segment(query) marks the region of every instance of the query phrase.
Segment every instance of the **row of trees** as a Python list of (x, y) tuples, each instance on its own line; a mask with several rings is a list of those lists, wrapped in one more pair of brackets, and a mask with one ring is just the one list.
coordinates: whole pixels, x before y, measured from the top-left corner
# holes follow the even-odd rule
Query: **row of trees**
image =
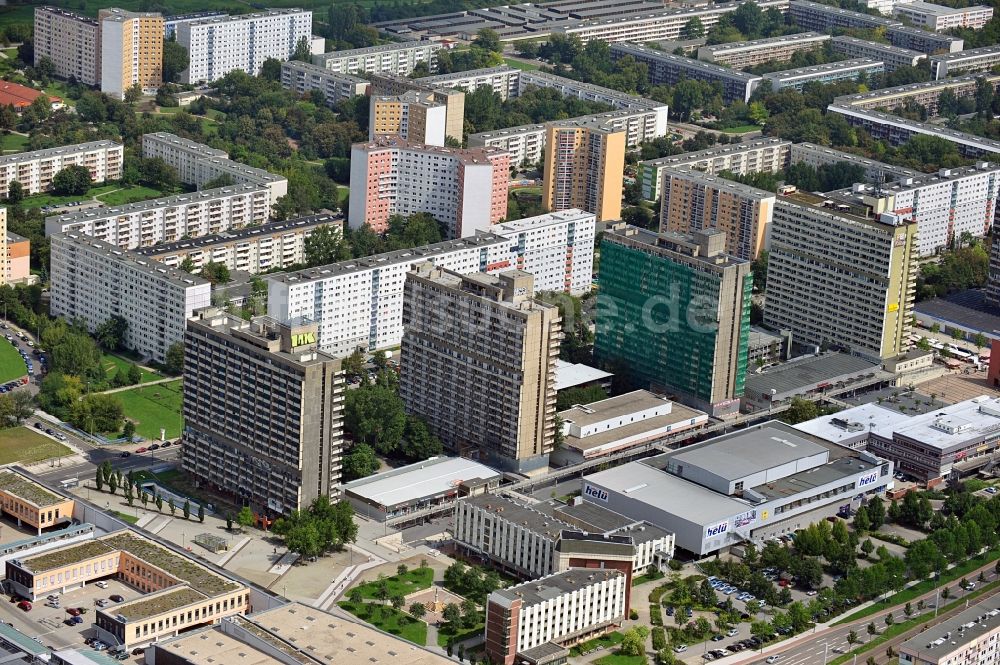
[[(159, 492), (151, 493), (139, 488), (132, 469), (126, 474), (122, 474), (120, 470), (114, 469), (109, 461), (105, 461), (95, 470), (95, 486), (98, 491), (105, 492), (105, 486), (110, 494), (115, 495), (121, 490), (129, 507), (133, 506), (137, 497), (145, 509), (150, 502), (156, 507), (157, 511), (162, 512), (164, 502), (162, 496)], [(192, 514), (192, 507), (189, 499), (185, 498), (184, 502), (179, 507), (173, 497), (169, 497), (166, 503), (171, 515), (175, 516), (179, 508), (185, 520), (191, 519)], [(197, 520), (203, 523), (205, 518), (205, 509), (200, 503), (197, 507)]]

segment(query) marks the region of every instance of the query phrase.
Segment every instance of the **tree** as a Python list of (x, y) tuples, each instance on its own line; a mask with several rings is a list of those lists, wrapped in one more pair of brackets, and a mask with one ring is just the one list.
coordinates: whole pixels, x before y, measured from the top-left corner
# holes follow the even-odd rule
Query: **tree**
[(980, 349), (988, 345), (988, 341), (985, 335), (981, 332), (977, 332), (973, 338), (973, 343)]
[(490, 52), (501, 53), (503, 49), (499, 36), (495, 31), (487, 28), (478, 30), (476, 38), (471, 43), (475, 46)]
[(406, 416), (401, 398), (393, 390), (378, 385), (361, 387), (348, 392), (344, 401), (344, 425), (356, 441), (367, 443), (376, 451), (383, 454), (389, 454), (398, 447), (406, 426)]
[(887, 627), (891, 626), (894, 622), (894, 618), (892, 614), (893, 613), (888, 613), (884, 618), (884, 622)]
[(9, 203), (16, 204), (22, 201), (26, 194), (23, 185), (17, 180), (11, 180), (8, 185), (8, 192), (7, 199)]
[(165, 358), (165, 365), (166, 371), (173, 375), (179, 375), (183, 372), (184, 360), (184, 347), (182, 342), (174, 342), (167, 350)]
[(162, 59), (162, 78), (165, 83), (178, 82), (183, 71), (188, 68), (188, 53), (186, 48), (180, 44), (174, 39), (165, 39), (163, 48)]
[(123, 428), (123, 438), (128, 442), (132, 442), (135, 434), (135, 425), (133, 421), (126, 419)]
[(867, 558), (871, 555), (875, 548), (874, 544), (872, 543), (871, 539), (867, 539), (861, 543), (861, 549)]
[(440, 455), (443, 449), (441, 441), (431, 433), (425, 422), (417, 416), (411, 415), (407, 417), (402, 446), (402, 451), (406, 459), (413, 462), (422, 461)]
[(656, 222), (652, 212), (647, 207), (641, 206), (630, 206), (624, 209), (621, 214), (622, 221), (631, 225), (646, 229), (651, 229)]
[(442, 612), (442, 618), (450, 624), (457, 626), (461, 620), (461, 611), (458, 605), (454, 603), (449, 603), (444, 608)]
[(182, 512), (185, 520), (188, 520), (190, 518), (191, 510), (190, 499), (185, 499), (182, 509)]
[(98, 467), (96, 471), (95, 480), (95, 486), (98, 491), (103, 491), (104, 479), (104, 473), (102, 468)]
[(124, 91), (123, 98), (124, 102), (129, 106), (134, 106), (141, 98), (143, 94), (142, 86), (137, 82)]
[(154, 503), (158, 511), (158, 512), (162, 512), (163, 501), (162, 496), (157, 492), (154, 498)]
[(171, 516), (175, 516), (177, 508), (173, 497), (168, 498), (168, 507), (171, 512)]
[(99, 344), (109, 351), (115, 351), (124, 347), (129, 324), (127, 319), (120, 315), (114, 315), (98, 326), (95, 332), (95, 336)]
[(230, 269), (225, 264), (209, 261), (202, 266), (200, 273), (202, 277), (210, 282), (214, 285), (219, 284), (225, 284), (231, 281)]
[(60, 170), (55, 176), (53, 180), (53, 192), (62, 196), (81, 196), (89, 190), (91, 185), (91, 175), (90, 171), (87, 167), (80, 165), (70, 165)]
[(358, 587), (354, 587), (349, 590), (348, 594), (348, 598), (351, 603), (356, 605), (363, 602), (363, 594), (362, 590)]
[(281, 77), (281, 61), (274, 58), (267, 58), (262, 64), (259, 77), (264, 80), (273, 81), (279, 81)]
[(176, 189), (178, 182), (178, 175), (175, 169), (169, 165), (161, 158), (142, 158), (140, 165), (140, 182), (144, 185), (164, 191), (168, 191)]
[(621, 655), (638, 657), (645, 653), (645, 645), (648, 634), (648, 629), (643, 626), (636, 626), (624, 632), (623, 638), (619, 646), (619, 652)]
[(426, 606), (422, 603), (416, 602), (411, 604), (409, 608), (409, 614), (418, 620), (422, 619), (426, 614)]
[(134, 501), (135, 497), (133, 491), (132, 484), (127, 484), (125, 490), (126, 494), (125, 495), (128, 506), (132, 508)]
[(878, 634), (877, 625), (873, 621), (868, 624), (866, 629), (869, 636), (874, 636)]
[(205, 511), (204, 506), (200, 502), (198, 506), (197, 516), (200, 523), (204, 523), (205, 519)]
[(334, 263), (351, 259), (351, 249), (340, 230), (333, 226), (327, 225), (322, 225), (313, 230), (311, 234), (305, 239), (305, 260), (309, 267)]
[(227, 531), (231, 531), (232, 530), (233, 522), (233, 517), (231, 513), (227, 513), (226, 518), (226, 527)]
[(694, 17), (689, 19), (682, 28), (682, 34), (685, 39), (697, 39), (705, 35), (705, 29), (703, 23), (698, 17)]
[(255, 522), (255, 517), (253, 512), (249, 506), (243, 506), (236, 516), (236, 522), (243, 527), (251, 527)]
[(372, 447), (364, 443), (359, 443), (354, 445), (344, 457), (342, 461), (342, 472), (345, 480), (352, 480), (366, 477), (375, 473), (379, 467), (379, 462)]
[[(771, 624), (765, 621), (751, 621), (750, 631), (752, 635), (761, 641), (761, 651), (763, 648), (763, 643), (769, 639), (772, 633), (772, 628)], [(755, 615), (751, 614), (751, 618)]]
[(290, 60), (311, 63), (312, 57), (308, 37), (302, 36), (297, 43), (293, 54)]
[(866, 532), (872, 527), (869, 519), (867, 510), (862, 505), (858, 510), (854, 518), (854, 526), (857, 533), (862, 534)]
[(905, 605), (903, 610), (904, 614), (907, 618), (911, 617), (914, 611), (912, 606), (910, 602), (907, 602)]
[(859, 639), (856, 631), (852, 629), (849, 632), (846, 637), (846, 640), (850, 646), (858, 643)]
[(818, 406), (815, 402), (799, 397), (793, 397), (791, 404), (788, 410), (782, 414), (781, 419), (788, 423), (793, 425), (812, 420), (820, 415)]

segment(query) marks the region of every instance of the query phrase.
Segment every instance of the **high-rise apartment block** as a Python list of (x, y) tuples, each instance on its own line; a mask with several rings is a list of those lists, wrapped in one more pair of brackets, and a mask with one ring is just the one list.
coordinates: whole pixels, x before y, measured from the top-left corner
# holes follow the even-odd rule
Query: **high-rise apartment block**
[(51, 314), (69, 319), (85, 321), (89, 330), (93, 331), (113, 317), (120, 316), (128, 322), (124, 343), (126, 347), (159, 363), (164, 363), (170, 346), (183, 340), (185, 323), (194, 310), (211, 304), (211, 284), (206, 280), (123, 250), (118, 247), (78, 232), (52, 234), (51, 239)]
[(176, 40), (188, 50), (189, 67), (181, 75), (181, 83), (197, 83), (214, 81), (233, 71), (241, 71), (257, 76), (263, 64), (269, 58), (285, 61), (291, 59), (302, 40), (312, 48), (312, 10), (296, 9), (277, 9), (242, 15), (204, 18), (196, 21), (180, 23), (176, 28)]
[(429, 86), (424, 84), (422, 79), (415, 79), (389, 74), (369, 74), (372, 89), (375, 94), (382, 95), (401, 95), (410, 91), (430, 93), (435, 101), (446, 106), (446, 121), (445, 134), (458, 140), (464, 136), (464, 111), (465, 93), (461, 90)]
[(409, 76), (418, 64), (425, 63), (430, 71), (434, 72), (437, 67), (436, 53), (443, 45), (432, 41), (404, 41), (368, 47), (313, 55), (313, 64), (338, 73), (357, 74), (363, 72), (375, 74), (389, 74), (399, 76)]
[(84, 85), (93, 86), (99, 85), (101, 80), (100, 61), (100, 30), (98, 22), (93, 18), (80, 15), (64, 9), (48, 6), (41, 6), (34, 9), (34, 64), (36, 68), (43, 58), (48, 58), (53, 63), (55, 75), (67, 79), (74, 78)]
[(447, 109), (445, 105), (435, 101), (433, 93), (408, 91), (401, 95), (395, 96), (373, 95), (369, 101), (369, 140), (375, 140), (382, 137), (397, 136), (410, 142), (434, 146), (444, 146), (446, 129)]
[(339, 360), (316, 349), (316, 325), (308, 322), (281, 324), (262, 316), (247, 322), (215, 308), (205, 308), (188, 320), (185, 339), (183, 416), (185, 421), (182, 463), (186, 472), (259, 511), (273, 515), (306, 508), (316, 497), (337, 497), (341, 466), (343, 377)]
[(8, 214), (6, 206), (0, 206), (0, 286), (10, 282), (10, 268), (9, 241), (7, 231), (7, 224)]
[(74, 231), (82, 233), (127, 250), (150, 246), (163, 242), (175, 242), (186, 236), (195, 238), (266, 222), (269, 218), (269, 197), (266, 189), (249, 185), (234, 185), (120, 206), (95, 208), (73, 213), (48, 217), (45, 221), (46, 234)]
[(894, 213), (862, 205), (837, 204), (823, 197), (800, 192), (777, 198), (772, 224), (764, 323), (773, 329), (792, 330), (794, 341), (819, 346), (836, 346), (874, 362), (895, 357), (906, 351), (910, 332), (919, 254), (916, 222)]
[(123, 99), (126, 92), (137, 84), (145, 94), (154, 94), (162, 83), (162, 64), (164, 20), (159, 13), (138, 13), (115, 8), (100, 10), (98, 16), (100, 27), (100, 77), (101, 91), (118, 99)]
[(446, 226), (448, 238), (459, 238), (483, 231), (506, 216), (509, 178), (509, 154), (498, 149), (454, 149), (409, 142), (397, 137), (385, 137), (369, 143), (352, 146), (351, 163), (349, 225), (354, 229), (366, 224), (379, 234), (386, 229), (391, 216), (427, 213)]
[(606, 231), (601, 245), (600, 288), (607, 305), (597, 310), (595, 356), (602, 362), (628, 373), (636, 381), (675, 394), (677, 399), (716, 416), (737, 411), (746, 373), (752, 279), (749, 261), (737, 259), (724, 253), (725, 233), (709, 230), (685, 234), (668, 232), (657, 234), (619, 223)]
[(92, 142), (0, 156), (0, 195), (7, 196), (11, 182), (16, 181), (20, 183), (25, 194), (35, 194), (48, 191), (51, 187), (56, 174), (63, 169), (72, 165), (84, 166), (89, 169), (92, 182), (106, 182), (120, 179), (122, 175), (124, 148), (122, 144), (112, 141), (102, 140)]
[(789, 61), (795, 53), (820, 49), (831, 39), (829, 35), (811, 32), (800, 33), (750, 41), (707, 45), (698, 49), (697, 56), (699, 60), (723, 65), (738, 69), (742, 69), (763, 63)]
[(554, 442), (556, 409), (555, 368), (561, 337), (559, 308), (533, 299), (533, 277), (515, 269), (494, 275), (476, 273), (464, 275), (423, 263), (406, 276), (401, 357), (400, 393), (409, 413), (420, 415), (447, 447), (467, 457), (478, 457), (505, 469), (522, 472), (545, 467)]
[(991, 71), (1000, 64), (1000, 46), (992, 45), (980, 48), (965, 50), (960, 52), (935, 55), (929, 57), (933, 79), (938, 80), (952, 76), (980, 72), (986, 72)]
[[(809, 0), (789, 0), (787, 14), (795, 24), (805, 29), (820, 32), (831, 32), (837, 29), (851, 28), (870, 29), (883, 31), (890, 44), (896, 47), (918, 51), (929, 54), (942, 51), (947, 52), (957, 52), (962, 50), (964, 43), (961, 38), (932, 32), (919, 28), (905, 25), (899, 20), (867, 14)], [(908, 5), (914, 3), (894, 3), (893, 8)], [(949, 8), (941, 7), (943, 11)]]
[(882, 62), (866, 58), (855, 59), (840, 61), (764, 74), (763, 79), (771, 82), (771, 89), (775, 91), (789, 88), (801, 91), (809, 83), (830, 84), (842, 81), (854, 81), (866, 77), (884, 74), (885, 68)]
[(327, 104), (332, 106), (352, 97), (367, 94), (371, 84), (365, 79), (349, 74), (336, 73), (313, 64), (299, 61), (281, 62), (281, 83), (283, 87), (303, 95), (313, 90), (320, 90), (323, 94)]
[(627, 136), (624, 131), (593, 120), (586, 121), (570, 120), (547, 125), (542, 190), (542, 203), (544, 208), (555, 211), (571, 208), (579, 208), (594, 213), (599, 221), (620, 219), (623, 186), (622, 177)]
[(338, 356), (348, 355), (356, 349), (372, 350), (399, 347), (403, 334), (403, 288), (406, 274), (415, 264), (429, 261), (440, 267), (461, 273), (495, 273), (514, 268), (533, 274), (535, 292), (550, 291), (581, 295), (591, 291), (595, 229), (595, 215), (578, 210), (568, 210), (496, 225), (494, 231), (423, 247), (395, 251), (368, 257), (266, 277), (269, 286), (268, 311), (271, 317), (281, 321), (308, 319), (319, 323), (319, 348)]
[(713, 228), (726, 235), (725, 251), (734, 257), (745, 260), (755, 260), (767, 246), (772, 213), (775, 202), (775, 194), (730, 180), (691, 169), (667, 169), (664, 174), (661, 203), (660, 231), (688, 233)]

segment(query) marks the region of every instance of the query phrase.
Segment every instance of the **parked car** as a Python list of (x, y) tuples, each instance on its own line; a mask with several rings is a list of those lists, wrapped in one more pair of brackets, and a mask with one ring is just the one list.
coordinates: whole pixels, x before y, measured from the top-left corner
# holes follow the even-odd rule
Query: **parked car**
[(685, 652), (688, 648), (689, 647), (685, 644), (680, 644), (676, 646), (673, 649), (675, 653), (681, 653)]
[(711, 639), (711, 640), (716, 642), (721, 641), (726, 638), (721, 634), (715, 634)]
[(139, 447), (141, 448), (137, 448), (135, 452), (138, 454), (144, 453), (147, 452), (147, 448), (145, 447)]
[(728, 637), (732, 637), (738, 634), (738, 629), (736, 628), (730, 628), (726, 633)]
[(107, 589), (109, 585), (107, 581), (101, 580), (96, 582), (95, 581), (95, 586), (102, 589)]
[(766, 662), (768, 665), (772, 665), (777, 662), (780, 658), (780, 656), (776, 655), (772, 655), (772, 656), (767, 657)]
[(18, 608), (26, 612), (31, 611), (32, 607), (31, 601), (23, 600), (17, 603)]
[(172, 446), (172, 442), (168, 441), (163, 442), (165, 443), (160, 444), (161, 449), (162, 448), (166, 448)]
[(110, 600), (117, 603), (124, 602), (124, 597), (118, 594), (114, 594), (110, 596), (109, 597), (109, 601)]
[(80, 615), (76, 615), (71, 617), (71, 623), (74, 624), (79, 625), (77, 624), (82, 624), (84, 621), (83, 617), (79, 616)]
[(98, 607), (105, 607), (111, 604), (110, 600), (104, 599), (99, 599), (95, 601), (95, 602)]
[(120, 453), (120, 457), (123, 458), (127, 458), (131, 456), (131, 453), (127, 451), (124, 451)]

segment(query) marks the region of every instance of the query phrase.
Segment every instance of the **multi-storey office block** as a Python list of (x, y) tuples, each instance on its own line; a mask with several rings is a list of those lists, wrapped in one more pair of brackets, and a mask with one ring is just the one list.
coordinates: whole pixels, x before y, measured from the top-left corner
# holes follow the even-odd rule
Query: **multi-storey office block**
[(51, 238), (51, 314), (69, 319), (85, 321), (89, 330), (94, 331), (113, 317), (120, 316), (128, 322), (124, 345), (145, 357), (164, 364), (170, 346), (183, 340), (185, 322), (195, 309), (208, 306), (211, 302), (211, 285), (207, 280), (158, 263), (78, 232), (55, 233)]
[(182, 83), (196, 83), (218, 80), (233, 71), (241, 71), (256, 76), (267, 59), (290, 60), (302, 39), (311, 45), (313, 15), (311, 10), (295, 9), (276, 9), (252, 14), (205, 18), (200, 20), (182, 23), (177, 26), (177, 42), (188, 50), (189, 67), (181, 74)]
[(784, 169), (788, 162), (789, 151), (792, 146), (790, 141), (771, 137), (758, 139), (737, 145), (717, 146), (705, 150), (639, 162), (638, 174), (643, 198), (652, 201), (660, 198), (661, 188), (664, 171), (669, 168), (684, 168), (701, 171), (712, 176), (724, 170), (740, 175), (757, 172), (776, 173)]
[(127, 250), (151, 246), (161, 242), (175, 242), (186, 236), (194, 238), (263, 223), (269, 219), (270, 199), (267, 189), (251, 185), (231, 186), (151, 200), (124, 206), (92, 209), (74, 213), (47, 217), (45, 221), (46, 235), (63, 232), (76, 231)]
[(928, 57), (925, 53), (878, 42), (868, 41), (845, 35), (832, 38), (832, 47), (835, 53), (846, 55), (851, 58), (869, 58), (883, 63), (886, 72), (892, 72), (901, 67), (915, 67), (924, 59)]
[(104, 140), (35, 151), (0, 156), (0, 193), (6, 198), (11, 182), (18, 181), (26, 194), (35, 194), (50, 190), (57, 173), (68, 166), (77, 165), (89, 168), (92, 182), (105, 182), (119, 180), (122, 175), (124, 146), (116, 142)]
[(263, 316), (247, 322), (215, 308), (205, 308), (189, 319), (185, 339), (184, 376), (184, 445), (182, 461), (185, 470), (220, 491), (250, 503), (256, 510), (273, 515), (306, 508), (317, 497), (337, 498), (341, 466), (343, 377), (339, 360), (318, 350), (316, 343), (316, 323), (281, 324)]
[(906, 352), (911, 326), (918, 260), (917, 223), (900, 215), (858, 206), (838, 205), (823, 197), (796, 192), (778, 197), (772, 223), (768, 270), (768, 298), (764, 315), (764, 323), (774, 329), (791, 330), (795, 341), (806, 344), (837, 346), (874, 362)]
[(667, 390), (682, 402), (716, 416), (737, 411), (746, 376), (752, 278), (749, 261), (737, 259), (724, 253), (726, 237), (721, 231), (707, 230), (689, 234), (668, 232), (657, 234), (620, 223), (607, 230), (602, 239), (599, 278), (601, 292), (607, 304), (597, 312), (594, 354), (601, 361), (624, 366), (638, 381)]
[(139, 86), (145, 94), (154, 94), (162, 83), (162, 64), (164, 21), (162, 15), (157, 13), (139, 13), (113, 8), (100, 10), (98, 16), (100, 27), (100, 53), (101, 91), (118, 99), (123, 99), (127, 91), (134, 86)]
[(776, 194), (690, 169), (672, 168), (664, 171), (661, 204), (660, 231), (691, 233), (705, 229), (715, 229), (726, 234), (725, 251), (738, 259), (755, 260), (767, 246), (772, 213)]
[(413, 249), (401, 250), (309, 269), (265, 277), (269, 285), (268, 314), (277, 320), (288, 321), (303, 318), (319, 322), (319, 347), (337, 356), (348, 355), (357, 349), (372, 350), (399, 347), (403, 333), (403, 286), (407, 272), (417, 263), (429, 261), (438, 266), (461, 273), (490, 272), (518, 268), (535, 276), (535, 288), (539, 291), (564, 291), (580, 296), (590, 290), (594, 250), (595, 216), (579, 210), (567, 210), (496, 225), (494, 233), (480, 233), (474, 236)]
[(407, 41), (349, 50), (313, 55), (313, 64), (338, 73), (357, 74), (363, 72), (377, 74), (388, 74), (400, 76), (409, 76), (418, 64), (425, 63), (431, 73), (437, 69), (436, 52), (443, 46), (439, 43), (428, 41)]
[(769, 62), (779, 62), (791, 60), (796, 53), (820, 49), (832, 38), (828, 35), (811, 32), (807, 32), (764, 39), (702, 46), (698, 50), (697, 59), (738, 69), (742, 69)]
[(648, 66), (650, 81), (653, 85), (674, 85), (683, 79), (693, 79), (721, 84), (723, 100), (727, 103), (737, 100), (748, 102), (753, 92), (761, 81), (761, 77), (734, 70), (726, 67), (664, 52), (636, 44), (623, 43), (611, 45), (611, 55), (614, 60), (629, 56)]
[(64, 9), (48, 6), (41, 6), (34, 9), (34, 65), (37, 67), (42, 58), (48, 58), (53, 63), (55, 75), (65, 79), (74, 78), (84, 85), (93, 86), (99, 85), (101, 80), (100, 59), (100, 27), (95, 19), (77, 14)]
[(468, 457), (478, 457), (509, 470), (521, 472), (546, 467), (555, 436), (555, 364), (562, 335), (558, 307), (533, 299), (533, 276), (517, 269), (490, 275), (483, 273), (461, 274), (423, 263), (406, 275), (403, 319), (404, 331), (400, 354), (400, 392), (409, 413), (420, 415), (445, 446)]
[(510, 157), (505, 151), (484, 148), (456, 149), (412, 143), (396, 137), (384, 137), (372, 142), (353, 145), (351, 160), (351, 203), (348, 219), (352, 229), (366, 224), (378, 233), (385, 230), (392, 215), (406, 216), (417, 213), (428, 213), (445, 226), (449, 238), (459, 238), (483, 231), (506, 216), (508, 192)]
[(281, 64), (281, 82), (283, 87), (300, 94), (305, 94), (315, 90), (320, 90), (323, 94), (327, 104), (333, 106), (352, 97), (367, 94), (371, 83), (365, 79), (349, 74), (343, 74), (331, 71), (313, 64), (299, 61), (288, 61)]

